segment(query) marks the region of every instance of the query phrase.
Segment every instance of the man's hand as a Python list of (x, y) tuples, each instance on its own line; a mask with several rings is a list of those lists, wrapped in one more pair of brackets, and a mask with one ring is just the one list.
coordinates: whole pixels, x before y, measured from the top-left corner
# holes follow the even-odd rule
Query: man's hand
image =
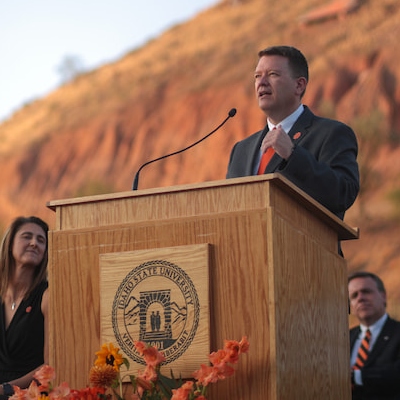
[(282, 126), (278, 126), (267, 133), (262, 143), (261, 148), (263, 154), (269, 147), (273, 147), (276, 153), (281, 157), (286, 160), (289, 158), (293, 151), (294, 147), (292, 140), (290, 138), (281, 127)]

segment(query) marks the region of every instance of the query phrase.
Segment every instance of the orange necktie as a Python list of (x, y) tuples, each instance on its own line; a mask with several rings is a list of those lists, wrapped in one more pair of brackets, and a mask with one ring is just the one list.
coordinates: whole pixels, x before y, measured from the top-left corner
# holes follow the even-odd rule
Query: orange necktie
[[(264, 174), (266, 167), (271, 159), (275, 153), (275, 149), (274, 151), (273, 147), (270, 147), (262, 154), (261, 158), (257, 174), (259, 175)], [(274, 127), (273, 130), (277, 128), (275, 127)]]
[(272, 148), (274, 147), (269, 147), (262, 155), (259, 166), (258, 171), (258, 175), (263, 174), (264, 174), (265, 169), (272, 157), (275, 153), (275, 150)]

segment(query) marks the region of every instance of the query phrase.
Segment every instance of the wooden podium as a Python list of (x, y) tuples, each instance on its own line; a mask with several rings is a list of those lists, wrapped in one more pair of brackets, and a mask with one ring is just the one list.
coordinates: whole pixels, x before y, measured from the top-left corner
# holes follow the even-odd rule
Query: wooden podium
[(345, 400), (351, 398), (349, 355), (347, 275), (346, 261), (338, 254), (338, 240), (357, 239), (358, 231), (352, 229), (280, 175), (273, 174), (195, 184), (52, 201), (47, 206), (56, 212), (56, 225), (49, 235), (50, 338), (50, 364), (55, 367), (58, 382), (66, 381), (75, 389), (88, 385), (88, 372), (101, 345), (100, 320), (100, 293), (99, 259), (101, 254), (201, 244), (210, 244), (209, 290), (211, 351), (222, 348), (225, 339), (239, 339), (246, 334), (251, 345), (249, 352), (241, 358), (234, 376), (209, 386), (210, 400), (271, 400)]

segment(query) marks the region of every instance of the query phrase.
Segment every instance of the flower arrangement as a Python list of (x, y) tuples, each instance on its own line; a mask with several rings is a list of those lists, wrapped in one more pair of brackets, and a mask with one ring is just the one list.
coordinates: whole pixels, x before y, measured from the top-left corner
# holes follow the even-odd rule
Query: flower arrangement
[(165, 360), (163, 353), (158, 351), (156, 347), (147, 346), (144, 342), (138, 341), (134, 343), (136, 349), (143, 358), (146, 364), (145, 369), (136, 375), (121, 376), (121, 368), (123, 364), (129, 370), (129, 361), (120, 354), (120, 350), (111, 343), (102, 345), (101, 350), (95, 353), (97, 357), (89, 373), (90, 386), (79, 390), (71, 389), (67, 383), (63, 383), (53, 389), (51, 382), (55, 377), (54, 369), (46, 364), (35, 373), (33, 381), (27, 389), (21, 389), (14, 385), (15, 394), (9, 400), (106, 400), (112, 397), (112, 393), (119, 400), (123, 400), (123, 381), (128, 376), (132, 387), (132, 400), (206, 400), (208, 385), (233, 375), (235, 371), (232, 365), (238, 362), (240, 354), (248, 352), (249, 342), (245, 336), (240, 341), (226, 340), (223, 348), (209, 355), (210, 365), (202, 364), (198, 370), (193, 373), (193, 379), (187, 380), (168, 378), (160, 372), (161, 365)]

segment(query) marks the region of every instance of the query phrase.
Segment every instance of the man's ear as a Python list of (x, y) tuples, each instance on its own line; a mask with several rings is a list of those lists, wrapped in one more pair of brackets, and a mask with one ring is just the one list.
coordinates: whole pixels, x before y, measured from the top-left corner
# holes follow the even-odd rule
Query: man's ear
[(386, 309), (387, 306), (387, 296), (386, 292), (381, 292), (382, 296), (384, 300), (384, 305)]
[(307, 79), (304, 77), (300, 77), (296, 79), (296, 90), (299, 95), (301, 95), (305, 91), (307, 84)]

